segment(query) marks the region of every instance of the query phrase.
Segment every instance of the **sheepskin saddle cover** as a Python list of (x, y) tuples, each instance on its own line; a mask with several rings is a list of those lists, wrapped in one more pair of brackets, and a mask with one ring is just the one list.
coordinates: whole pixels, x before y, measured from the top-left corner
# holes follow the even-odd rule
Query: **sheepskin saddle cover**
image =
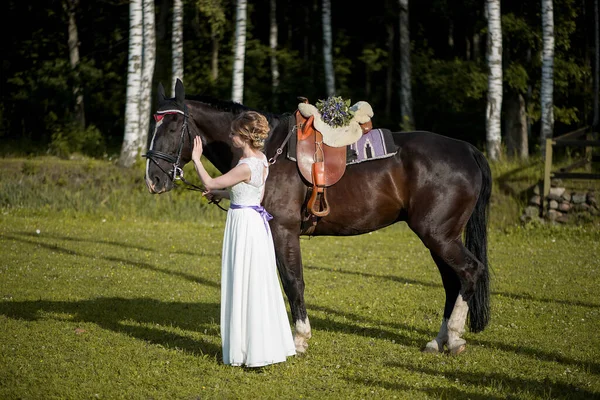
[(354, 112), (354, 116), (347, 126), (339, 127), (333, 127), (322, 120), (321, 115), (318, 110), (314, 105), (307, 103), (299, 103), (298, 109), (302, 116), (308, 119), (310, 116), (314, 116), (313, 127), (322, 134), (324, 143), (329, 146), (334, 147), (341, 147), (356, 143), (363, 134), (363, 130), (360, 124), (368, 123), (373, 115), (373, 110), (369, 103), (364, 101), (360, 101), (349, 108)]

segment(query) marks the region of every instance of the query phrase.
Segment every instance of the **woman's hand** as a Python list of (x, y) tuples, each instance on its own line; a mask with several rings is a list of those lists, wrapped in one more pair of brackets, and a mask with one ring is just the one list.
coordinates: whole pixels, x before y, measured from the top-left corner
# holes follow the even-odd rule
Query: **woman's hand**
[(196, 163), (200, 162), (201, 157), (203, 152), (203, 149), (202, 140), (200, 136), (196, 136), (194, 139), (193, 149), (192, 154), (192, 160)]
[(212, 190), (206, 190), (201, 194), (205, 197), (211, 202), (213, 202), (218, 203), (221, 199), (229, 197), (228, 196), (228, 192), (225, 190), (216, 190), (210, 191)]

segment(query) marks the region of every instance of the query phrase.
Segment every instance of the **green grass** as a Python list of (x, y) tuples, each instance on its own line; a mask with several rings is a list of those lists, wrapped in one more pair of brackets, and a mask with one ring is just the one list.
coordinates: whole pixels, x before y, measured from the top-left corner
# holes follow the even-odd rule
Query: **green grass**
[[(418, 238), (403, 223), (359, 237), (302, 238), (307, 307), (313, 330), (307, 354), (258, 370), (222, 366), (219, 334), (220, 252), (225, 213), (205, 203), (196, 192), (182, 191), (160, 196), (149, 196), (137, 171), (121, 170), (107, 163), (11, 160), (0, 160), (3, 170), (14, 167), (16, 174), (2, 173), (0, 213), (0, 399), (278, 399), (396, 399), (600, 399), (600, 293), (600, 233), (597, 226), (519, 226), (516, 221), (493, 220), (490, 230), (490, 262), (492, 266), (492, 321), (485, 331), (478, 334), (466, 333), (468, 351), (457, 357), (421, 353), (422, 346), (436, 335), (441, 319), (444, 296), (439, 273)], [(494, 208), (517, 200), (499, 199), (497, 193)], [(55, 177), (65, 177), (65, 184), (55, 189)], [(97, 203), (102, 196), (110, 198), (103, 204)], [(28, 175), (22, 169), (34, 168)]]

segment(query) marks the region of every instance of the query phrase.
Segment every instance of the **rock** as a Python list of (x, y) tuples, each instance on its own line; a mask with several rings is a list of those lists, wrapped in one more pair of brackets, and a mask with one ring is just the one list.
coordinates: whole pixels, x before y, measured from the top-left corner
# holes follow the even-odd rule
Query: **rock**
[(560, 198), (566, 190), (564, 187), (551, 187), (550, 190), (549, 195), (551, 195)]
[(586, 195), (581, 193), (573, 193), (572, 196), (571, 202), (575, 204), (585, 203), (586, 199)]
[(558, 207), (558, 202), (555, 200), (550, 200), (548, 205), (549, 209), (554, 210), (556, 210)]
[(566, 213), (571, 209), (571, 204), (567, 202), (561, 202), (563, 203), (559, 203), (558, 208), (559, 211)]
[(535, 195), (530, 198), (529, 203), (531, 205), (535, 205), (540, 206), (541, 204), (541, 198), (539, 195)]
[(540, 208), (535, 206), (529, 206), (525, 208), (524, 215), (527, 217), (532, 218), (536, 218), (540, 216)]
[(550, 221), (554, 221), (562, 215), (563, 214), (554, 209), (549, 209), (546, 215), (546, 216)]

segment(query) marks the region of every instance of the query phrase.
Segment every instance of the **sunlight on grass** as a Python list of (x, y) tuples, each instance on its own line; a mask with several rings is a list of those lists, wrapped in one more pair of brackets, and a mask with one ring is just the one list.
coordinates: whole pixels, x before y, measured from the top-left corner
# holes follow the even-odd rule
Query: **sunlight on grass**
[[(489, 249), (492, 278), (492, 322), (480, 334), (466, 333), (467, 351), (459, 357), (425, 354), (420, 349), (438, 333), (445, 299), (442, 282), (427, 249), (404, 223), (359, 236), (302, 238), (306, 302), (313, 331), (307, 354), (258, 370), (226, 367), (221, 362), (220, 317), (220, 256), (225, 213), (209, 205), (195, 192), (184, 191), (164, 198), (147, 194), (139, 171), (124, 171), (103, 162), (70, 163), (53, 160), (0, 160), (5, 172), (0, 180), (0, 399), (32, 398), (230, 399), (246, 398), (335, 399), (383, 398), (388, 399), (599, 399), (600, 315), (600, 231), (596, 225), (568, 226), (522, 226), (508, 215), (498, 216), (518, 203), (497, 184), (493, 196)], [(535, 181), (540, 166), (495, 164), (493, 171), (517, 192)]]

